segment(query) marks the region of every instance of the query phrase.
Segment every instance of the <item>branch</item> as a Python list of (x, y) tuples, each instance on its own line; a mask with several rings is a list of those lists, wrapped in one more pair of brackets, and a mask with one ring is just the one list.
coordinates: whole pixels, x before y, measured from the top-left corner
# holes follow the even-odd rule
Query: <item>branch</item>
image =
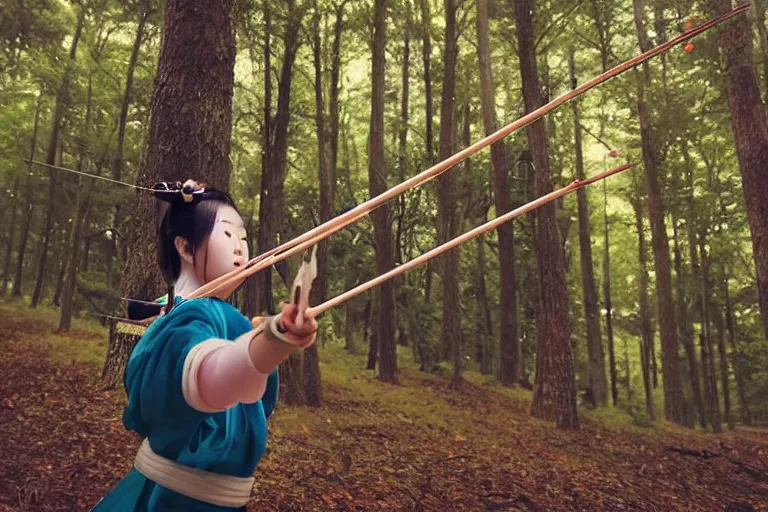
[(606, 147), (609, 151), (616, 149), (607, 143), (601, 138), (588, 129), (583, 123), (580, 123), (581, 128), (601, 144)]
[(576, 9), (580, 7), (584, 0), (578, 0), (572, 8), (566, 12), (562, 14), (543, 30), (537, 39), (534, 45), (535, 50), (543, 40), (547, 33), (557, 26), (565, 19), (571, 15)]

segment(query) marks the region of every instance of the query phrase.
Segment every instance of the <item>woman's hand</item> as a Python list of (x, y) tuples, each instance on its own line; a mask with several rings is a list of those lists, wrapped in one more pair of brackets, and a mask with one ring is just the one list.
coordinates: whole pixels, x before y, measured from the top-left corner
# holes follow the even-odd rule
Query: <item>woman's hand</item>
[[(297, 304), (283, 304), (281, 307), (281, 316), (280, 320), (283, 327), (289, 333), (298, 338), (306, 338), (311, 336), (317, 331), (318, 327), (316, 320), (312, 317), (308, 315), (306, 311), (299, 310)], [(302, 327), (296, 326), (298, 322)], [(297, 322), (300, 317), (301, 321)]]

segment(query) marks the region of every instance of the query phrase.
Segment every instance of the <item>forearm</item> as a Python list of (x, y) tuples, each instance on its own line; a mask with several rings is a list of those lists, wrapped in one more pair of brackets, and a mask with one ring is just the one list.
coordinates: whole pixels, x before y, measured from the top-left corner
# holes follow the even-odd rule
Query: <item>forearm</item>
[(304, 338), (299, 338), (288, 333), (282, 333), (273, 319), (268, 319), (258, 327), (241, 335), (234, 343), (224, 340), (211, 339), (197, 346), (187, 357), (183, 377), (183, 389), (186, 400), (194, 408), (204, 412), (213, 412), (227, 409), (238, 403), (253, 403), (261, 399), (265, 391), (268, 375), (296, 349), (308, 346), (314, 339), (314, 335)]

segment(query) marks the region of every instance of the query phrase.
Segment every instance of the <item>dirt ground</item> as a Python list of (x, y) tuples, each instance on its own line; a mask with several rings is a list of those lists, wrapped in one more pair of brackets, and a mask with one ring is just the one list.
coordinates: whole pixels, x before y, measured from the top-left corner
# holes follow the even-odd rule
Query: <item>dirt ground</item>
[[(722, 435), (700, 434), (671, 429), (617, 428), (584, 418), (581, 433), (563, 432), (528, 417), (526, 401), (512, 399), (490, 389), (467, 383), (461, 392), (450, 391), (440, 380), (419, 377), (415, 372), (403, 376), (405, 387), (395, 389), (362, 376), (345, 387), (328, 381), (324, 388), (326, 406), (320, 410), (280, 407), (271, 423), (268, 453), (260, 464), (249, 510), (525, 510), (768, 510), (768, 430), (740, 429)], [(100, 368), (94, 363), (53, 361), (45, 337), (51, 326), (1, 314), (0, 323), (0, 511), (87, 511), (130, 467), (140, 439), (124, 429), (121, 419), (124, 392), (102, 392), (97, 385)], [(75, 344), (104, 334), (76, 330), (68, 335)], [(371, 396), (354, 392), (355, 387), (374, 390)], [(399, 406), (389, 398), (394, 392), (403, 397)]]

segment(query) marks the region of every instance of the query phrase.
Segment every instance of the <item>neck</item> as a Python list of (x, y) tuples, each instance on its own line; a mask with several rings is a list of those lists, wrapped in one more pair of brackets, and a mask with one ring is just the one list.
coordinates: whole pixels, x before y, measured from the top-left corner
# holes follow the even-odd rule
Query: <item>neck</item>
[(183, 265), (179, 276), (175, 284), (175, 294), (178, 296), (185, 297), (194, 291), (202, 285), (194, 270), (191, 266)]

